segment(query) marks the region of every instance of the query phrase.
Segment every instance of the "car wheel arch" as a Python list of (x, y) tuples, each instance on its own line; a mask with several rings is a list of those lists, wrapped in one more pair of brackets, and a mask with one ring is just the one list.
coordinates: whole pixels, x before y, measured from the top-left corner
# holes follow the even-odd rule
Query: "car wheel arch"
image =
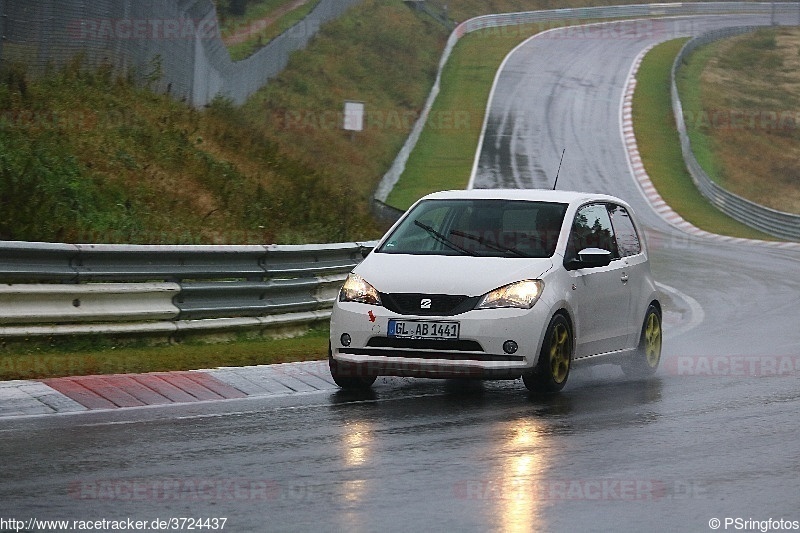
[[(643, 310), (640, 310), (637, 316), (639, 318), (633, 317), (634, 320), (640, 321), (643, 316), (645, 316), (648, 310), (651, 306), (655, 307), (661, 317), (663, 317), (663, 311), (662, 306), (659, 300), (655, 297), (651, 297), (643, 301), (647, 302), (643, 305)], [(639, 329), (639, 324), (636, 325), (638, 335)]]
[(574, 357), (574, 353), (576, 337), (576, 330), (572, 315), (566, 306), (561, 306), (549, 314), (549, 318), (544, 323), (540, 335), (539, 341), (536, 347), (535, 357), (532, 366), (538, 365), (538, 361), (542, 348), (543, 344), (545, 341), (546, 333), (550, 323), (555, 316), (560, 315), (564, 317), (568, 324), (572, 340), (573, 352), (572, 356)]
[(646, 309), (651, 305), (655, 307), (662, 315), (663, 317), (663, 310), (660, 301), (657, 299), (653, 299), (647, 304)]
[[(550, 315), (535, 364), (531, 369), (522, 373), (522, 379), (525, 386), (531, 393), (554, 393), (560, 391), (566, 384), (574, 356), (574, 335), (571, 317), (565, 309), (558, 309), (554, 314)], [(566, 329), (567, 337), (563, 337), (558, 328)], [(565, 344), (569, 344), (567, 351), (563, 350)]]

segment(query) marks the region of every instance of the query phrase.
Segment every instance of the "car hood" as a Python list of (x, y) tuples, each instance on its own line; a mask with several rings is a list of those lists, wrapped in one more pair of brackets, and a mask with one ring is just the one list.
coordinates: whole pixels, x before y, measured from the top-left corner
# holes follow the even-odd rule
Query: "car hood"
[(395, 293), (456, 294), (472, 296), (479, 296), (504, 285), (525, 279), (538, 279), (553, 266), (551, 258), (520, 258), (418, 255), (371, 253), (354, 270), (381, 293)]

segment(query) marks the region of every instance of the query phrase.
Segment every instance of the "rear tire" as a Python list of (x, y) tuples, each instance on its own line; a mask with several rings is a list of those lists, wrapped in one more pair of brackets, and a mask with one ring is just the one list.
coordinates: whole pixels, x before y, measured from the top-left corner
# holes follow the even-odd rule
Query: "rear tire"
[(530, 372), (524, 373), (522, 377), (526, 388), (532, 392), (545, 393), (553, 393), (561, 391), (568, 380), (573, 352), (573, 337), (570, 324), (565, 316), (558, 314), (552, 317), (548, 325), (536, 367)]
[(648, 308), (644, 319), (638, 347), (632, 360), (622, 365), (622, 370), (628, 376), (637, 378), (650, 376), (655, 373), (660, 362), (662, 346), (662, 317), (660, 311), (656, 306), (651, 304)]
[(369, 389), (376, 379), (377, 375), (370, 375), (361, 370), (361, 367), (335, 360), (332, 356), (332, 351), (329, 345), (329, 368), (333, 379), (336, 384), (343, 389), (356, 390), (360, 390)]

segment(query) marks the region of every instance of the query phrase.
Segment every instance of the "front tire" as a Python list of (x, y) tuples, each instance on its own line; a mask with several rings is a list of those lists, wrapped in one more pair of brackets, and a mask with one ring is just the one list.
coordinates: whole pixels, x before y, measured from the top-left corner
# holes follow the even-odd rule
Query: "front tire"
[(622, 365), (622, 369), (625, 374), (630, 377), (646, 377), (655, 373), (660, 362), (662, 347), (662, 318), (661, 313), (657, 307), (651, 304), (647, 310), (643, 324), (639, 344), (633, 359), (629, 362)]
[(558, 314), (552, 317), (548, 325), (536, 367), (530, 372), (523, 374), (522, 378), (527, 389), (533, 392), (548, 393), (554, 393), (562, 390), (568, 379), (573, 353), (573, 337), (570, 323), (565, 316)]
[(358, 366), (335, 360), (332, 356), (332, 351), (329, 345), (329, 368), (333, 379), (336, 384), (343, 389), (356, 390), (362, 390), (369, 389), (378, 376), (364, 373)]

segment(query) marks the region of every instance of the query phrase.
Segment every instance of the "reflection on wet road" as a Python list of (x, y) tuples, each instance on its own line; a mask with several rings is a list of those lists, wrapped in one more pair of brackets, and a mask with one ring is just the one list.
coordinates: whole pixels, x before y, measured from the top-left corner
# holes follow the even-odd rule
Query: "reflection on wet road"
[(286, 398), (239, 400), (192, 406), (18, 420), (0, 428), (0, 454), (26, 460), (5, 465), (1, 497), (5, 508), (45, 518), (113, 517), (121, 513), (143, 519), (180, 514), (227, 516), (232, 531), (346, 530), (365, 531), (429, 528), (434, 523), (472, 531), (608, 530), (653, 530), (653, 523), (697, 531), (713, 513), (792, 512), (799, 455), (793, 421), (800, 398), (795, 375), (754, 378), (664, 375), (644, 382), (627, 381), (616, 368), (576, 370), (569, 388), (558, 396), (529, 396), (520, 381), (482, 383), (387, 379), (368, 396), (321, 393)]

